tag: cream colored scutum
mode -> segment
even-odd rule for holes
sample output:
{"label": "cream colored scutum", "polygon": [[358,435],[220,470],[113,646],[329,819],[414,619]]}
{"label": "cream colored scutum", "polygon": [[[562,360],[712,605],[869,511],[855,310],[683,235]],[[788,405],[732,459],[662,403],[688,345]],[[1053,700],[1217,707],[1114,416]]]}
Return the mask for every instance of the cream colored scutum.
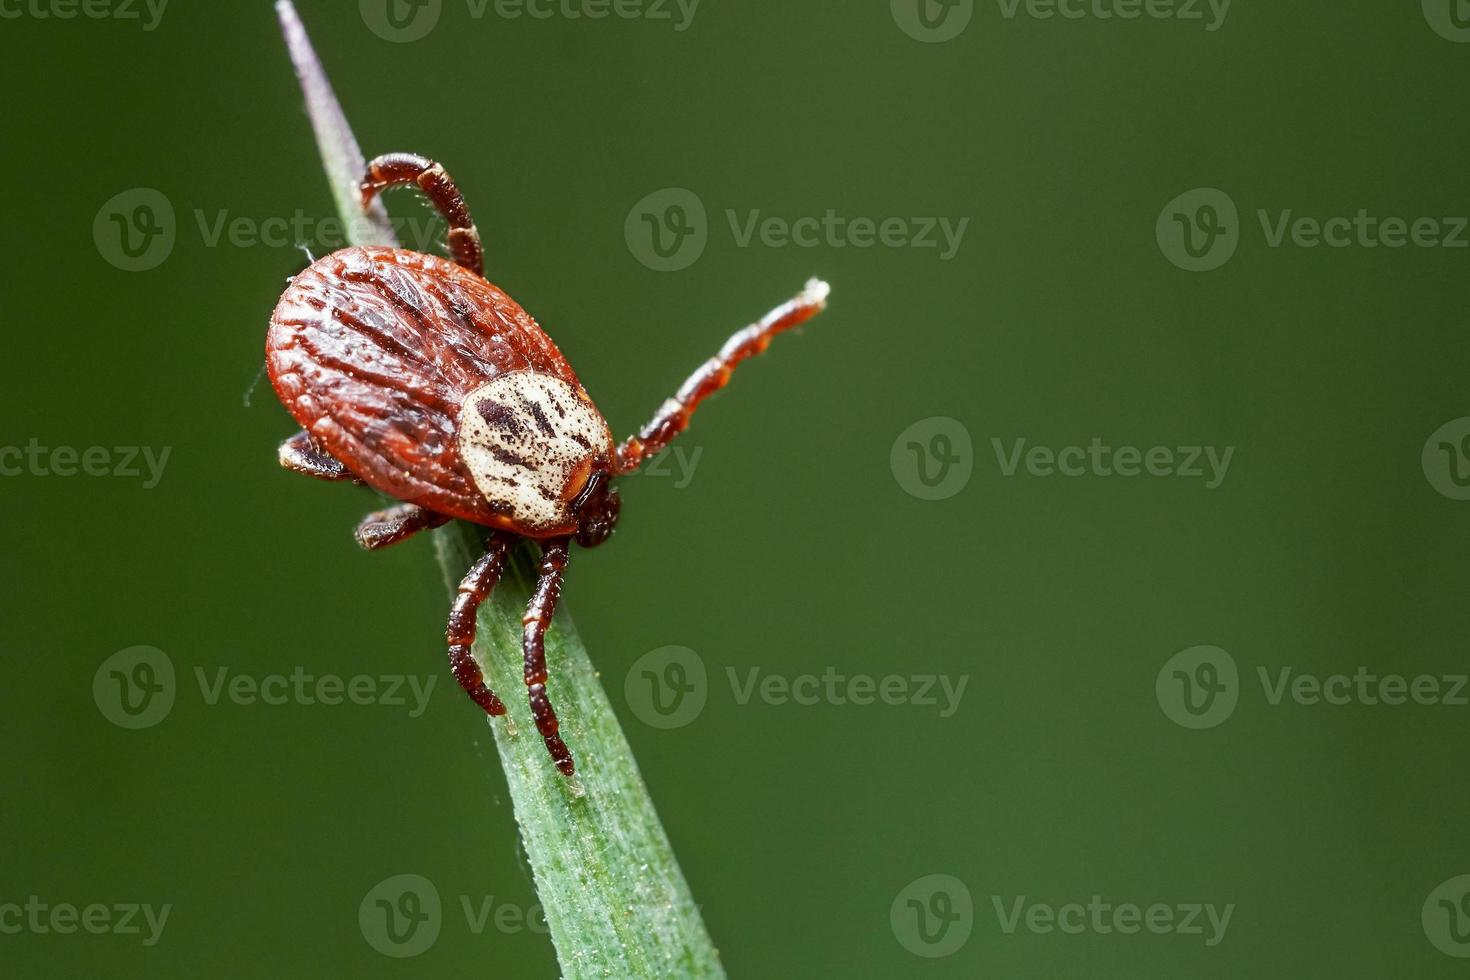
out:
{"label": "cream colored scutum", "polygon": [[509,517],[529,530],[562,526],[570,522],[568,482],[579,473],[584,477],[595,457],[611,458],[612,437],[602,417],[576,388],[554,377],[525,371],[503,374],[470,393],[461,405],[458,437],[460,454],[478,490],[490,502],[509,506]]}

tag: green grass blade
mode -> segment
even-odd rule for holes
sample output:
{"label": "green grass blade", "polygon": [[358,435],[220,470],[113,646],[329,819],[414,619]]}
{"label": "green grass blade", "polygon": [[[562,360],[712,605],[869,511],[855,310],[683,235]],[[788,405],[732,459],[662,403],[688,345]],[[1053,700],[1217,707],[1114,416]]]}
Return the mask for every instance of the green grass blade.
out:
{"label": "green grass blade", "polygon": [[[558,612],[546,643],[550,691],[578,764],[580,787],[569,785],[553,766],[532,724],[521,677],[521,617],[533,582],[535,557],[530,545],[516,548],[501,584],[482,609],[476,654],[492,687],[504,698],[521,733],[511,737],[500,723],[491,726],[517,820],[564,977],[724,977],[724,971],[609,702],[565,608]],[[397,244],[385,211],[376,206],[364,221],[355,188],[365,161],[290,1],[280,0],[277,10],[302,88],[336,205],[355,244]],[[458,521],[432,533],[436,555],[451,591],[482,550],[480,530]],[[478,711],[466,698],[465,712]]]}

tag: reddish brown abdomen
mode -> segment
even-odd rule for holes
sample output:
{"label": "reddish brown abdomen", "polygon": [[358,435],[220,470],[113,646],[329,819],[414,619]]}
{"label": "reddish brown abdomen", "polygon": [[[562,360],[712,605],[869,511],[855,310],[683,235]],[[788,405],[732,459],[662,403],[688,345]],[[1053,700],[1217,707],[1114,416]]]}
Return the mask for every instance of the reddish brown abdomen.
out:
{"label": "reddish brown abdomen", "polygon": [[518,304],[494,285],[446,260],[411,251],[377,247],[353,247],[321,258],[292,280],[272,315],[266,346],[267,370],[278,397],[300,424],[323,447],[368,484],[393,497],[466,520],[516,530],[477,490],[459,455],[456,438],[458,410],[467,394],[503,373],[526,370],[552,375],[581,390],[577,378],[554,344]]}

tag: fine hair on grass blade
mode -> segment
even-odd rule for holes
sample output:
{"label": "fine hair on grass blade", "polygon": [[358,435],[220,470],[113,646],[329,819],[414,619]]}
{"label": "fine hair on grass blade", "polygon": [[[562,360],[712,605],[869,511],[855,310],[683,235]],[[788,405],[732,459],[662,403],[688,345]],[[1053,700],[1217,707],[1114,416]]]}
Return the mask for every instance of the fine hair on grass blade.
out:
{"label": "fine hair on grass blade", "polygon": [[[576,750],[580,783],[568,782],[549,761],[523,698],[504,698],[523,735],[510,735],[502,725],[490,725],[539,897],[564,977],[724,977],[724,972],[619,725],[586,652],[563,605],[547,637],[546,652],[562,732]],[[396,238],[381,203],[364,212],[356,189],[366,161],[291,2],[279,0],[276,9],[301,86],[331,192],[352,244],[397,245]],[[481,609],[475,653],[493,690],[513,693],[521,690],[521,618],[534,580],[535,556],[528,544],[518,547],[492,597]],[[481,528],[456,521],[430,533],[445,581],[451,593],[483,548]],[[479,710],[466,698],[464,710],[472,718]],[[444,653],[426,641],[425,654]],[[499,851],[504,843],[488,841],[486,846]]]}

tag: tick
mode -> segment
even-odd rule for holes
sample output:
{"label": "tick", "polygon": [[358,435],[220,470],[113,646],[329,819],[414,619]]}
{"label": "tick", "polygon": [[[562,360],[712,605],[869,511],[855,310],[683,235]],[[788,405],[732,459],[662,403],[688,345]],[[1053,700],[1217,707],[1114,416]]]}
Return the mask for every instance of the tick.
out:
{"label": "tick", "polygon": [[802,323],[823,309],[829,286],[815,278],[794,298],[738,332],[690,376],[636,435],[616,444],[608,425],[552,340],[511,297],[483,277],[483,246],[464,199],[442,166],[415,154],[390,154],[372,160],[359,187],[364,208],[385,189],[417,185],[448,223],[449,259],[385,247],[349,247],[318,259],[291,280],[272,314],[266,342],[267,369],[274,391],[303,430],[280,445],[279,461],[288,470],[325,480],[363,483],[402,503],[366,516],[355,530],[358,544],[373,551],[458,518],[488,527],[485,551],[464,576],[451,607],[446,632],[451,672],[470,698],[491,716],[506,716],[505,704],[489,689],[471,652],[478,608],[498,582],[514,539],[533,538],[541,548],[538,579],[523,619],[524,679],[536,727],[559,771],[571,777],[575,766],[547,692],[544,639],[562,589],[571,541],[592,548],[610,537],[621,508],[614,481],[671,444],[704,399],[725,385],[738,363],[765,350],[775,335]]}

